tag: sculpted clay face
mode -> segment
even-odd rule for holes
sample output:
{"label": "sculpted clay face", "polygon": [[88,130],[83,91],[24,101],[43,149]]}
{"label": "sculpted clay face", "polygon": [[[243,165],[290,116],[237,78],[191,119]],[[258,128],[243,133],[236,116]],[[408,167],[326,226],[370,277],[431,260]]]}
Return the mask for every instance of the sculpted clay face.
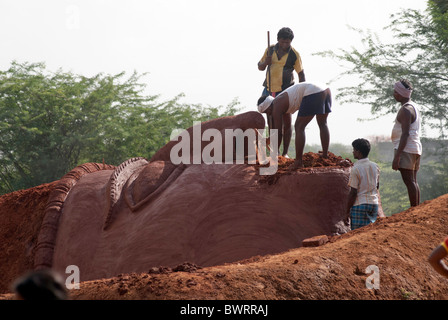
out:
{"label": "sculpted clay face", "polygon": [[[69,173],[61,182],[58,193],[48,202],[59,204],[57,212],[48,211],[44,225],[53,226],[41,230],[35,264],[50,266],[63,272],[69,264],[79,267],[81,281],[115,276],[120,273],[147,272],[153,267],[165,266],[173,267],[188,261],[203,267],[233,262],[259,255],[273,254],[301,246],[304,239],[323,234],[330,235],[348,232],[349,226],[344,223],[345,201],[348,191],[347,185],[350,165],[341,165],[341,158],[319,159],[319,155],[307,154],[303,158],[314,166],[291,172],[287,170],[288,160],[280,156],[278,172],[271,176],[260,176],[258,164],[174,164],[164,157],[169,155],[168,144],[150,161],[143,158],[133,158],[116,167],[97,168],[93,170],[75,169],[75,173],[81,170],[83,174]],[[212,122],[215,128],[221,129],[233,123],[231,117]],[[257,113],[243,118],[255,128],[259,120]],[[52,239],[49,235],[52,229],[56,231]]]}

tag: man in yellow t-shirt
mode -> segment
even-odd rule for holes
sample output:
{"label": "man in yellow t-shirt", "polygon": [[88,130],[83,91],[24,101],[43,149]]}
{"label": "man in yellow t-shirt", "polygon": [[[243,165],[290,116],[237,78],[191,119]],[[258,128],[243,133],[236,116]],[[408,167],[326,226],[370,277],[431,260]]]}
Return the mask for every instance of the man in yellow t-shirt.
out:
{"label": "man in yellow t-shirt", "polygon": [[293,71],[295,70],[298,75],[299,82],[305,82],[305,77],[301,57],[297,50],[292,47],[291,43],[294,37],[293,31],[289,28],[281,28],[277,35],[277,43],[266,49],[262,58],[258,63],[258,69],[263,72],[269,65],[263,85],[265,88],[264,95],[273,95],[274,97],[279,93],[294,84],[294,78]]}
{"label": "man in yellow t-shirt", "polygon": [[284,147],[287,143],[284,136],[286,134],[280,129],[285,127],[285,115],[291,115],[297,111],[298,113],[295,124],[295,143],[296,159],[289,169],[294,170],[303,167],[303,160],[302,158],[305,145],[305,129],[310,121],[315,117],[319,127],[322,149],[322,157],[327,159],[330,137],[330,133],[327,124],[327,118],[331,110],[332,99],[330,89],[324,86],[307,82],[303,82],[294,85],[281,92],[277,97],[267,96],[260,97],[257,102],[258,111],[272,118],[272,123],[270,127],[278,131],[272,133],[272,138],[277,140],[276,145],[279,147],[283,139]]}
{"label": "man in yellow t-shirt", "polygon": [[[261,72],[266,70],[266,77],[263,84],[264,88],[262,95],[275,97],[283,91],[294,84],[294,69],[298,75],[299,82],[305,82],[305,76],[300,55],[297,50],[292,47],[291,43],[294,37],[293,31],[286,27],[279,30],[277,37],[277,43],[266,49],[261,59],[258,63],[258,68]],[[291,138],[292,132],[291,124],[292,120],[291,114],[285,114],[283,124],[283,156],[287,156],[287,154]],[[269,129],[272,129],[272,119],[268,114],[267,119]]]}

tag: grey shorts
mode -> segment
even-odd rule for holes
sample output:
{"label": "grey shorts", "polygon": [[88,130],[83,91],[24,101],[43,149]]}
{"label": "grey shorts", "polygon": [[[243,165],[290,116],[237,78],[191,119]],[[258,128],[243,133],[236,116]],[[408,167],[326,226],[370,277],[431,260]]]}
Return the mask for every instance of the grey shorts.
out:
{"label": "grey shorts", "polygon": [[[421,155],[408,153],[403,151],[400,156],[400,159],[398,167],[400,169],[406,169],[410,170],[417,171],[419,170],[420,162],[420,156]],[[394,151],[394,155],[395,155],[397,151],[395,148]]]}

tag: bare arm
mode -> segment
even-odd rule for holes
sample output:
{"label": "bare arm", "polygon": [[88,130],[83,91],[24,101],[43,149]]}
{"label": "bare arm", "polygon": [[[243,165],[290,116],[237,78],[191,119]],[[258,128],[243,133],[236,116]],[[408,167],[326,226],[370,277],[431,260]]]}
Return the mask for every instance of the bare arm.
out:
{"label": "bare arm", "polygon": [[386,216],[384,213],[382,206],[380,194],[379,189],[378,191],[378,203],[379,201],[378,208],[378,217],[383,218],[387,217]]}
{"label": "bare arm", "polygon": [[303,70],[298,73],[299,81],[300,82],[304,82],[306,81],[304,72]]}
{"label": "bare arm", "polygon": [[282,155],[285,156],[287,155],[292,135],[292,129],[291,125],[292,121],[292,117],[291,114],[287,113],[283,115],[283,151]]}
{"label": "bare arm", "polygon": [[273,119],[273,124],[274,134],[270,134],[271,137],[277,137],[278,144],[277,145],[279,149],[282,142],[283,136],[282,130],[283,126],[283,114],[282,114],[280,109],[274,100],[273,113],[272,115]]}
{"label": "bare arm", "polygon": [[397,151],[394,157],[392,165],[393,170],[398,170],[398,166],[401,154],[406,146],[409,135],[409,131],[412,119],[412,115],[411,115],[410,111],[403,107],[402,107],[399,112],[397,116],[398,123],[399,122],[400,122],[402,129],[402,133]]}
{"label": "bare arm", "polygon": [[382,206],[380,193],[379,190],[379,177],[378,179],[377,187],[378,197],[378,217],[383,218],[385,218],[386,217],[383,210]]}
{"label": "bare arm", "polygon": [[440,274],[448,278],[448,268],[446,264],[445,264],[443,260],[447,255],[447,253],[445,249],[442,245],[439,245],[433,250],[428,259],[428,261],[433,268]]}
{"label": "bare arm", "polygon": [[268,55],[267,55],[263,61],[259,61],[258,64],[258,68],[260,71],[264,71],[265,70],[267,66],[272,64],[272,56]]}
{"label": "bare arm", "polygon": [[289,102],[288,93],[283,93],[285,94],[278,95],[273,102],[272,110],[273,128],[277,131],[270,137],[277,136],[278,146],[279,149],[282,142],[283,136],[284,117],[289,106]]}
{"label": "bare arm", "polygon": [[348,196],[347,203],[346,211],[347,217],[350,216],[350,211],[354,204],[356,200],[357,194],[357,189],[352,187],[351,188]]}

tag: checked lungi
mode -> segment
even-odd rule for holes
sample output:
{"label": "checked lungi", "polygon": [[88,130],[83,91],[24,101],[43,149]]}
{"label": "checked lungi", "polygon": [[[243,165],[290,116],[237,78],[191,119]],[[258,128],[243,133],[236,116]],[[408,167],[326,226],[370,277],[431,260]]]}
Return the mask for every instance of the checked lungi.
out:
{"label": "checked lungi", "polygon": [[378,214],[378,204],[360,204],[362,205],[353,206],[350,211],[351,223],[351,229],[353,230],[367,225],[376,221]]}

